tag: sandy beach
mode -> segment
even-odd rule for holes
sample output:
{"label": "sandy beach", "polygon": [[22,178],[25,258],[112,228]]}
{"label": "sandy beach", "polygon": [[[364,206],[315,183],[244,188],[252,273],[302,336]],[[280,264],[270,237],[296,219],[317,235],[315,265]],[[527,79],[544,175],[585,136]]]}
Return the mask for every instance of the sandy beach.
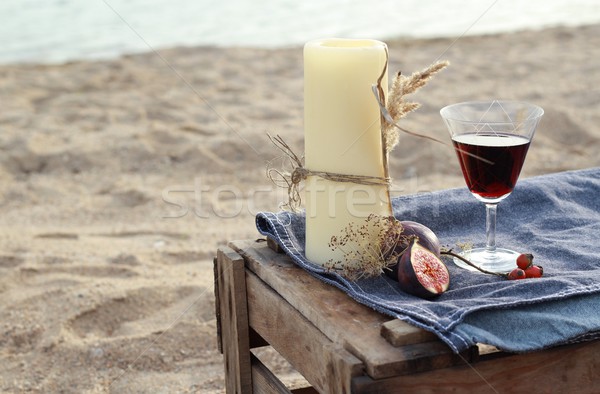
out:
{"label": "sandy beach", "polygon": [[[278,154],[266,137],[266,133],[280,134],[295,149],[303,151],[303,72],[302,49],[200,48],[169,49],[107,61],[75,62],[59,65],[0,65],[0,273],[0,393],[70,393],[224,393],[222,357],[217,350],[214,305],[212,259],[218,246],[230,240],[258,238],[253,216],[260,210],[276,210],[284,192],[275,189],[265,175],[265,164]],[[404,127],[450,141],[438,109],[456,101],[496,98],[532,101],[546,111],[528,155],[521,177],[600,166],[600,25],[452,39],[388,40],[391,72],[412,73],[441,58],[452,64],[414,97],[423,107],[404,120]],[[418,193],[465,185],[451,147],[404,135],[390,159],[394,195]],[[272,356],[285,376],[287,367]]]}

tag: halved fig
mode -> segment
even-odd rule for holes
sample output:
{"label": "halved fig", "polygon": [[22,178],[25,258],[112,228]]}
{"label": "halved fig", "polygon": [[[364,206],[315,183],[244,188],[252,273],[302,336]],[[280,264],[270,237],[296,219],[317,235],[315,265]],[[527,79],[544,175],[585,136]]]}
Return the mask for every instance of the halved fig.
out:
{"label": "halved fig", "polygon": [[433,298],[440,295],[448,289],[450,278],[448,270],[444,263],[433,253],[429,250],[421,245],[417,239],[413,239],[408,248],[402,255],[399,260],[398,267],[398,280],[401,290],[416,296],[427,299]]}

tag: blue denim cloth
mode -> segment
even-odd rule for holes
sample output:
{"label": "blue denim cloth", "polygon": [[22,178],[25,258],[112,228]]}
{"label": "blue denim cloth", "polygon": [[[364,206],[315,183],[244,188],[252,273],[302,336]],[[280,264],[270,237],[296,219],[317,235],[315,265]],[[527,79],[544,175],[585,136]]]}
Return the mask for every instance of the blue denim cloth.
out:
{"label": "blue denim cloth", "polygon": [[[452,278],[448,291],[430,302],[399,291],[397,283],[384,276],[351,282],[306,260],[304,253],[304,215],[287,212],[259,213],[255,219],[260,233],[276,240],[295,262],[316,277],[345,291],[350,297],[374,309],[435,333],[457,353],[477,343],[491,344],[507,351],[523,352],[600,337],[600,168],[547,175],[521,180],[512,194],[498,205],[497,245],[535,254],[535,262],[544,267],[544,278],[510,281],[495,276],[476,273],[456,267],[450,260],[446,260]],[[477,246],[484,246],[485,208],[464,188],[401,197],[393,200],[394,214],[398,219],[417,221],[431,228],[445,246],[452,247],[458,242],[472,242]]]}

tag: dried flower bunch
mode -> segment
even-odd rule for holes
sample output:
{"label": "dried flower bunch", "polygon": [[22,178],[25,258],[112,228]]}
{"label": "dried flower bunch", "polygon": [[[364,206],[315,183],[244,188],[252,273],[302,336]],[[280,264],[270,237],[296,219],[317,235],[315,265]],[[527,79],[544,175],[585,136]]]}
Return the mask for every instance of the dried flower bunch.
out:
{"label": "dried flower bunch", "polygon": [[413,237],[403,234],[402,223],[392,216],[388,217],[370,214],[362,224],[350,223],[344,228],[339,236],[332,236],[328,246],[333,250],[341,250],[344,259],[338,261],[330,260],[323,266],[328,270],[336,272],[352,280],[368,277],[378,276],[391,266],[396,263],[398,258],[409,244]]}
{"label": "dried flower bunch", "polygon": [[384,117],[385,121],[382,125],[382,130],[384,137],[384,142],[388,153],[398,144],[400,130],[412,134],[416,134],[403,129],[398,126],[397,122],[420,107],[419,103],[405,100],[405,96],[414,93],[427,84],[432,77],[449,65],[449,61],[437,61],[421,71],[413,73],[410,77],[403,75],[400,71],[394,79],[390,90],[388,94],[388,100],[385,107],[389,116]]}

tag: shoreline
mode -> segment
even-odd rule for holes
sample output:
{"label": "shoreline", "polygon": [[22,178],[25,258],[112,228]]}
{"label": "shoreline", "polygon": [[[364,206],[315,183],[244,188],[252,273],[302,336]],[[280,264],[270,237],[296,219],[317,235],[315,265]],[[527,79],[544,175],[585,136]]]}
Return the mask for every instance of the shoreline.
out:
{"label": "shoreline", "polygon": [[[68,57],[61,60],[52,60],[44,61],[43,59],[15,60],[4,61],[0,58],[0,68],[15,66],[29,67],[42,66],[64,66],[79,63],[110,62],[118,61],[130,57],[150,55],[163,52],[179,51],[222,50],[261,50],[279,51],[301,49],[304,44],[293,44],[266,46],[230,44],[226,45],[216,44],[177,44],[140,49],[130,52],[116,52],[110,55],[93,55]],[[506,30],[471,34],[467,31],[462,35],[392,36],[376,39],[387,43],[391,45],[406,42],[418,42],[454,40],[469,38],[477,39],[496,36],[517,35],[528,33],[536,33],[551,30],[573,30],[589,28],[600,25],[600,21],[595,23],[573,24],[561,23],[542,26],[521,28],[514,30]]]}

